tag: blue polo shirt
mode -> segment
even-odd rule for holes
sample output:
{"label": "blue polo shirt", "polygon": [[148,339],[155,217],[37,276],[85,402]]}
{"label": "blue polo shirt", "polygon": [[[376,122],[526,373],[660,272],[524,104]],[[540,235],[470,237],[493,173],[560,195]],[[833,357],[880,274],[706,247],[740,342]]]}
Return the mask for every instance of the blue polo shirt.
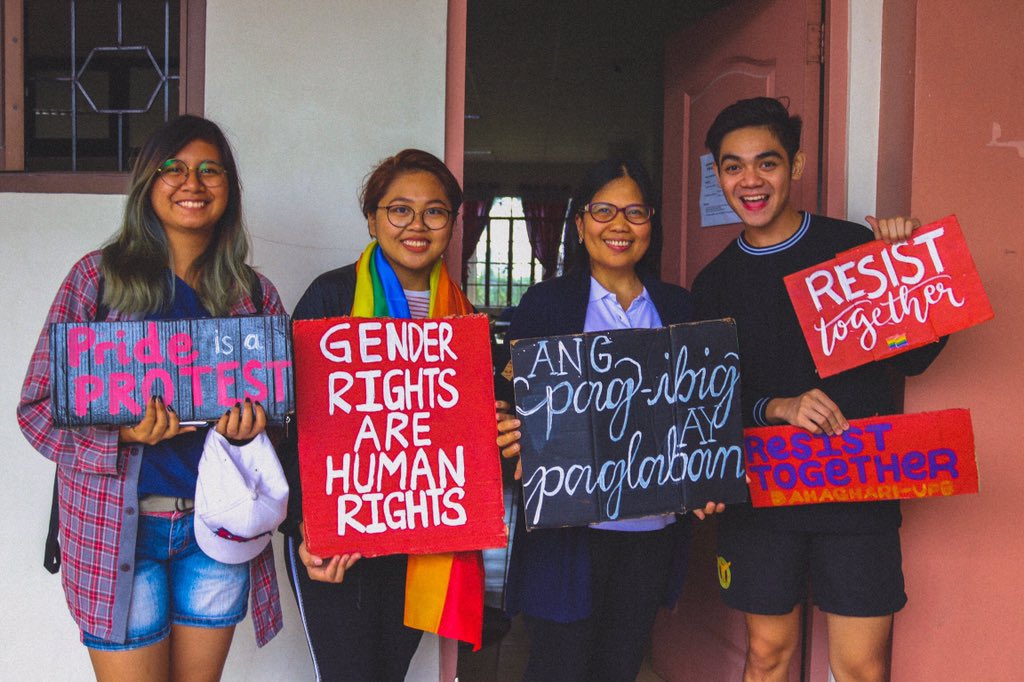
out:
{"label": "blue polo shirt", "polygon": [[[663,326],[659,315],[645,287],[630,304],[628,310],[623,310],[615,295],[602,286],[595,278],[591,277],[590,292],[583,332],[591,332],[622,329],[640,329],[657,328]],[[673,513],[640,518],[602,522],[591,524],[592,528],[604,530],[629,531],[642,531],[659,530],[676,521]]]}
{"label": "blue polo shirt", "polygon": [[[194,498],[199,461],[207,433],[203,427],[193,432],[185,433],[153,445],[144,446],[138,485],[138,496],[155,494],[187,498]],[[167,309],[146,316],[145,320],[159,320],[209,318],[210,314],[203,306],[195,290],[180,278],[175,277],[173,301]]]}

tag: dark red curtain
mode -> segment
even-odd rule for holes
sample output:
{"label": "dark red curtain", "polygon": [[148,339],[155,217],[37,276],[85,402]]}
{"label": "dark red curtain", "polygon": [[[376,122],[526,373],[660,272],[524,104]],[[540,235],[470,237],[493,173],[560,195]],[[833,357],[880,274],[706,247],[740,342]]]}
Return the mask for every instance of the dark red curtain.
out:
{"label": "dark red curtain", "polygon": [[464,283],[466,277],[468,260],[473,256],[477,245],[488,223],[488,215],[496,194],[496,187],[488,185],[467,186],[466,193],[461,209],[463,229],[462,254],[462,269]]}
{"label": "dark red curtain", "polygon": [[569,187],[521,185],[519,190],[533,254],[542,265],[542,279],[546,280],[557,275],[558,253],[562,238],[566,212],[569,201],[570,193]]}

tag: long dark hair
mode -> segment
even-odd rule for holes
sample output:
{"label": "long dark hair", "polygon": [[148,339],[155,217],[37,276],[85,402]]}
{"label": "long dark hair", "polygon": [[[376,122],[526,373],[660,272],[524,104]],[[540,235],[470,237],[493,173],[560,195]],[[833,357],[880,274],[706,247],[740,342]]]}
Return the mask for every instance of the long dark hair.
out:
{"label": "long dark hair", "polygon": [[104,280],[104,305],[128,313],[148,313],[164,309],[172,300],[174,283],[166,234],[150,200],[150,190],[161,165],[193,141],[200,140],[219,148],[229,193],[226,210],[216,225],[211,243],[190,267],[198,282],[197,294],[211,315],[222,315],[251,290],[254,273],[246,264],[250,246],[242,216],[241,189],[235,159],[227,139],[217,125],[201,117],[185,115],[166,122],[147,139],[134,162],[121,228],[103,248],[101,267]]}
{"label": "long dark hair", "polygon": [[660,201],[650,177],[643,165],[637,159],[610,157],[595,164],[588,169],[573,195],[570,214],[566,227],[567,261],[571,270],[589,270],[589,255],[584,246],[576,240],[575,217],[582,215],[582,210],[605,185],[619,178],[628,177],[636,182],[645,203],[653,207],[655,211],[651,219],[651,231],[649,248],[636,266],[637,273],[656,275],[659,271],[660,257],[663,238],[660,217]]}

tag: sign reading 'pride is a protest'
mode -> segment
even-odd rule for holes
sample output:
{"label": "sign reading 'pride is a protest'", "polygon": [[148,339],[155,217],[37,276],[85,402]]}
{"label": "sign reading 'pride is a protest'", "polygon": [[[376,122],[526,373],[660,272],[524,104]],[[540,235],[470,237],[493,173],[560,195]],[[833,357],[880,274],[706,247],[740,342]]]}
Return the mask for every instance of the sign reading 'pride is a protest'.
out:
{"label": "sign reading 'pride is a protest'", "polygon": [[59,323],[51,325],[49,332],[53,423],[63,427],[134,424],[140,421],[151,396],[161,395],[165,404],[172,406],[182,421],[215,420],[237,403],[249,399],[261,403],[271,423],[281,423],[294,408],[289,320],[285,315],[177,320]]}
{"label": "sign reading 'pride is a protest'", "polygon": [[323,556],[358,552],[366,556],[402,553],[421,554],[490,548],[506,545],[500,464],[497,448],[488,320],[484,315],[432,320],[341,318],[295,321],[294,328],[300,469],[306,537],[311,552]]}
{"label": "sign reading 'pride is a protest'", "polygon": [[700,507],[709,502],[734,502],[746,499],[742,451],[742,429],[739,400],[739,364],[735,323],[721,320],[655,329],[620,330],[515,341],[511,347],[517,413],[522,422],[521,452],[527,525],[531,528],[587,525],[594,522],[628,519]]}
{"label": "sign reading 'pride is a protest'", "polygon": [[785,281],[789,294],[820,376],[825,377],[936,341],[939,337],[991,319],[993,314],[955,215],[916,229],[907,242],[889,245],[875,241],[841,253],[835,259],[787,276]]}
{"label": "sign reading 'pride is a protest'", "polygon": [[811,433],[791,426],[754,428],[745,430],[745,448],[751,498],[755,507],[784,506],[829,502],[852,502],[918,498],[976,493],[979,485],[970,412],[964,408],[943,411],[850,420],[850,429],[837,436]]}

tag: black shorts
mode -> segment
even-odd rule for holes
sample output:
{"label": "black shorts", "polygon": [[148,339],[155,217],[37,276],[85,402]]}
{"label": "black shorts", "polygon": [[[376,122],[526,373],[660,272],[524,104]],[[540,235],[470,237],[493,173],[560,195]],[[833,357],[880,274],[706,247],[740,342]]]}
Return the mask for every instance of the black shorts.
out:
{"label": "black shorts", "polygon": [[749,613],[761,615],[782,615],[790,613],[805,597],[809,587],[815,603],[823,612],[846,616],[867,617],[888,615],[900,610],[906,602],[898,528],[867,534],[835,534],[784,531],[754,527],[744,523],[722,523],[719,527],[718,575],[723,599],[728,606]]}

